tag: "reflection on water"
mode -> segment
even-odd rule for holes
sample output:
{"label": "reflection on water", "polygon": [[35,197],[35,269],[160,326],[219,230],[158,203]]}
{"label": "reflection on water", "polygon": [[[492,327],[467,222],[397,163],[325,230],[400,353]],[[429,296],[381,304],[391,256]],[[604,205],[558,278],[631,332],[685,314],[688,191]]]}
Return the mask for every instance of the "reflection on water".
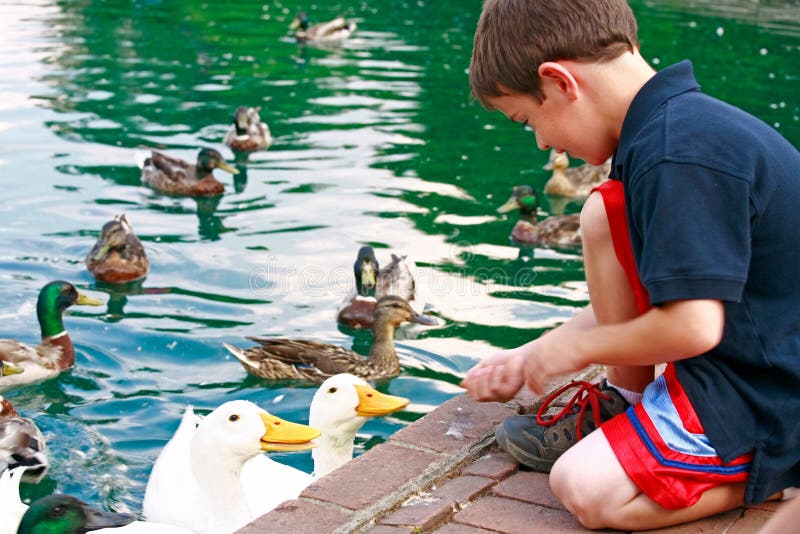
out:
{"label": "reflection on water", "polygon": [[[375,0],[369,3],[306,6],[245,0],[210,9],[194,2],[23,0],[4,7],[7,18],[0,42],[0,159],[3,193],[0,203],[0,289],[2,336],[38,342],[35,297],[46,280],[65,279],[108,303],[99,311],[68,310],[64,323],[76,345],[77,367],[59,378],[7,394],[23,413],[34,418],[49,439],[54,465],[42,484],[24,488],[27,496],[66,491],[102,507],[140,512],[144,483],[155,456],[172,433],[187,403],[203,413],[232,398],[247,398],[288,419],[304,422],[314,387],[265,382],[247,375],[220,343],[241,343],[248,334],[329,340],[367,354],[372,335],[338,329],[335,307],[353,289],[352,258],[362,244],[410,255],[417,260],[417,287],[429,311],[445,322],[438,328],[398,330],[402,374],[379,388],[412,399],[411,406],[394,416],[368,422],[357,437],[359,453],[459,392],[458,380],[481,357],[525,342],[565,320],[588,301],[580,251],[516,247],[507,238],[517,218],[494,213],[515,184],[528,183],[541,189],[548,176],[532,135],[513,128],[498,113],[488,113],[469,97],[466,71],[480,2]],[[796,1],[631,2],[640,19],[643,52],[658,68],[690,56],[704,90],[753,112],[798,145],[800,125],[797,91],[800,35]],[[145,145],[192,160],[200,147],[216,147],[240,172],[232,177],[220,173],[227,190],[222,197],[200,199],[165,196],[142,185],[135,151]],[[147,280],[121,287],[97,284],[82,264],[103,223],[122,210],[128,214],[151,259]],[[336,48],[298,45],[286,28],[301,6],[321,21],[340,13],[359,22],[355,35]],[[239,156],[221,144],[233,112],[239,105],[258,106],[275,139],[269,150]],[[310,471],[310,454],[277,454],[279,460]],[[548,211],[577,212],[579,205],[550,205]]]}

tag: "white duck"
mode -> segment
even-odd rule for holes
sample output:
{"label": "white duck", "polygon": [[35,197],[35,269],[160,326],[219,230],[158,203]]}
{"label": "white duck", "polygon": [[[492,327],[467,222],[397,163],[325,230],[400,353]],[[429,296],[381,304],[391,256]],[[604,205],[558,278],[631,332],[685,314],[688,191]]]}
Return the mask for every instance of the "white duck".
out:
{"label": "white duck", "polygon": [[[384,394],[377,391],[364,380],[349,374],[337,374],[323,382],[312,399],[309,424],[323,433],[315,442],[316,446],[312,451],[315,474],[311,475],[293,467],[277,462],[264,455],[258,455],[247,462],[242,470],[241,479],[249,506],[256,515],[266,513],[284,501],[296,498],[310,483],[352,459],[356,433],[370,417],[383,415],[402,409],[409,403],[408,399]],[[144,499],[144,511],[147,518],[164,521],[168,510],[182,507],[184,498],[180,492],[169,488],[178,473],[189,470],[189,450],[199,419],[190,407],[184,413],[181,423],[172,438],[163,449],[151,472]],[[281,481],[271,486],[268,481]]]}
{"label": "white duck", "polygon": [[[29,507],[21,501],[19,493],[19,485],[25,471],[25,466],[5,471],[0,476],[0,519],[0,534],[16,534],[21,521]],[[192,534],[192,532],[180,527],[165,524],[136,521],[116,528],[104,528],[94,531],[99,533],[130,534]],[[86,524],[72,525],[65,523],[58,530],[65,533],[69,526],[84,528],[79,532],[85,531]],[[80,512],[76,519],[80,521]]]}
{"label": "white duck", "polygon": [[[178,525],[199,533],[230,533],[243,526],[261,514],[250,503],[243,484],[242,469],[247,461],[268,450],[293,451],[305,450],[315,446],[310,441],[321,434],[316,429],[277,418],[249,401],[237,400],[222,404],[194,426],[196,419],[191,408],[187,410],[175,435],[159,456],[147,484],[143,506],[144,515],[150,520]],[[283,487],[284,481],[280,479],[261,479],[259,483],[264,499],[270,499],[272,491],[282,489],[278,487],[268,487],[270,482]]]}
{"label": "white duck", "polygon": [[0,394],[0,473],[21,466],[26,466],[25,479],[29,482],[38,482],[48,470],[49,464],[44,436],[36,424],[30,419],[21,417],[9,401]]}

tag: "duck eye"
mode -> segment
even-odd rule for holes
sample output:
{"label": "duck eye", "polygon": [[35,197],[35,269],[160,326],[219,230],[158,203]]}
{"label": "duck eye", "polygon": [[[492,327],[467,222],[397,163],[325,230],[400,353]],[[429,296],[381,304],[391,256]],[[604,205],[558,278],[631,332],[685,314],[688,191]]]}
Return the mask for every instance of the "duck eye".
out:
{"label": "duck eye", "polygon": [[229,421],[234,422],[238,421],[239,419],[239,415],[235,414],[229,416]]}
{"label": "duck eye", "polygon": [[328,390],[329,394],[330,392],[331,394],[336,392],[337,390],[337,388],[336,387],[332,387]]}
{"label": "duck eye", "polygon": [[62,515],[65,513],[65,509],[63,506],[59,505],[53,508],[51,512],[52,516],[53,516],[57,517]]}

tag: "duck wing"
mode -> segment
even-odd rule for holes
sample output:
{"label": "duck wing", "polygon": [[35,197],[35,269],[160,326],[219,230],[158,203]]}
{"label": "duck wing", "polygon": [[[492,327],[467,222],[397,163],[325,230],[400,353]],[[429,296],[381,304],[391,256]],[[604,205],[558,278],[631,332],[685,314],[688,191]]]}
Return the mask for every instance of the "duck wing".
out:
{"label": "duck wing", "polygon": [[399,296],[407,301],[413,300],[415,296],[415,282],[405,256],[401,257],[391,254],[392,260],[389,264],[381,268],[377,276],[375,294],[377,299],[384,296],[391,295]]}
{"label": "duck wing", "polygon": [[160,152],[153,150],[149,161],[153,167],[165,175],[171,180],[180,181],[195,179],[195,165],[179,158],[168,156]]}
{"label": "duck wing", "polygon": [[10,339],[0,339],[0,360],[22,365],[26,363],[34,363],[52,369],[56,369],[61,355],[61,351],[60,347],[46,343],[42,343],[34,347],[16,340]]}
{"label": "duck wing", "polygon": [[297,372],[305,373],[306,368],[310,367],[316,370],[313,374],[317,377],[320,373],[326,376],[348,371],[351,366],[367,362],[364,357],[350,350],[336,345],[309,340],[302,340],[283,338],[271,338],[247,337],[261,346],[248,350],[248,357],[253,358],[273,360],[292,366]]}
{"label": "duck wing", "polygon": [[20,417],[14,417],[0,420],[0,472],[22,466],[27,467],[24,477],[27,482],[38,482],[44,475],[49,467],[45,439],[37,425],[31,419]]}

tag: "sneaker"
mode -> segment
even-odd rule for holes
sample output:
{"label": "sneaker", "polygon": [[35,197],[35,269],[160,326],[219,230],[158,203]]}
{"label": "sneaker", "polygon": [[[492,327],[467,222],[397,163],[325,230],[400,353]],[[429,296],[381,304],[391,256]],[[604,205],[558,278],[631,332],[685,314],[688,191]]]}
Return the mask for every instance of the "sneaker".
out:
{"label": "sneaker", "polygon": [[[599,424],[625,411],[631,405],[612,387],[608,386],[605,379],[599,385],[583,381],[572,382],[552,393],[545,398],[536,415],[522,415],[512,416],[496,427],[495,436],[500,447],[521,464],[535,471],[549,473],[556,460],[569,448],[576,443],[584,436],[596,429]],[[579,389],[559,413],[552,415],[545,415],[552,402],[566,391],[575,388]]]}

